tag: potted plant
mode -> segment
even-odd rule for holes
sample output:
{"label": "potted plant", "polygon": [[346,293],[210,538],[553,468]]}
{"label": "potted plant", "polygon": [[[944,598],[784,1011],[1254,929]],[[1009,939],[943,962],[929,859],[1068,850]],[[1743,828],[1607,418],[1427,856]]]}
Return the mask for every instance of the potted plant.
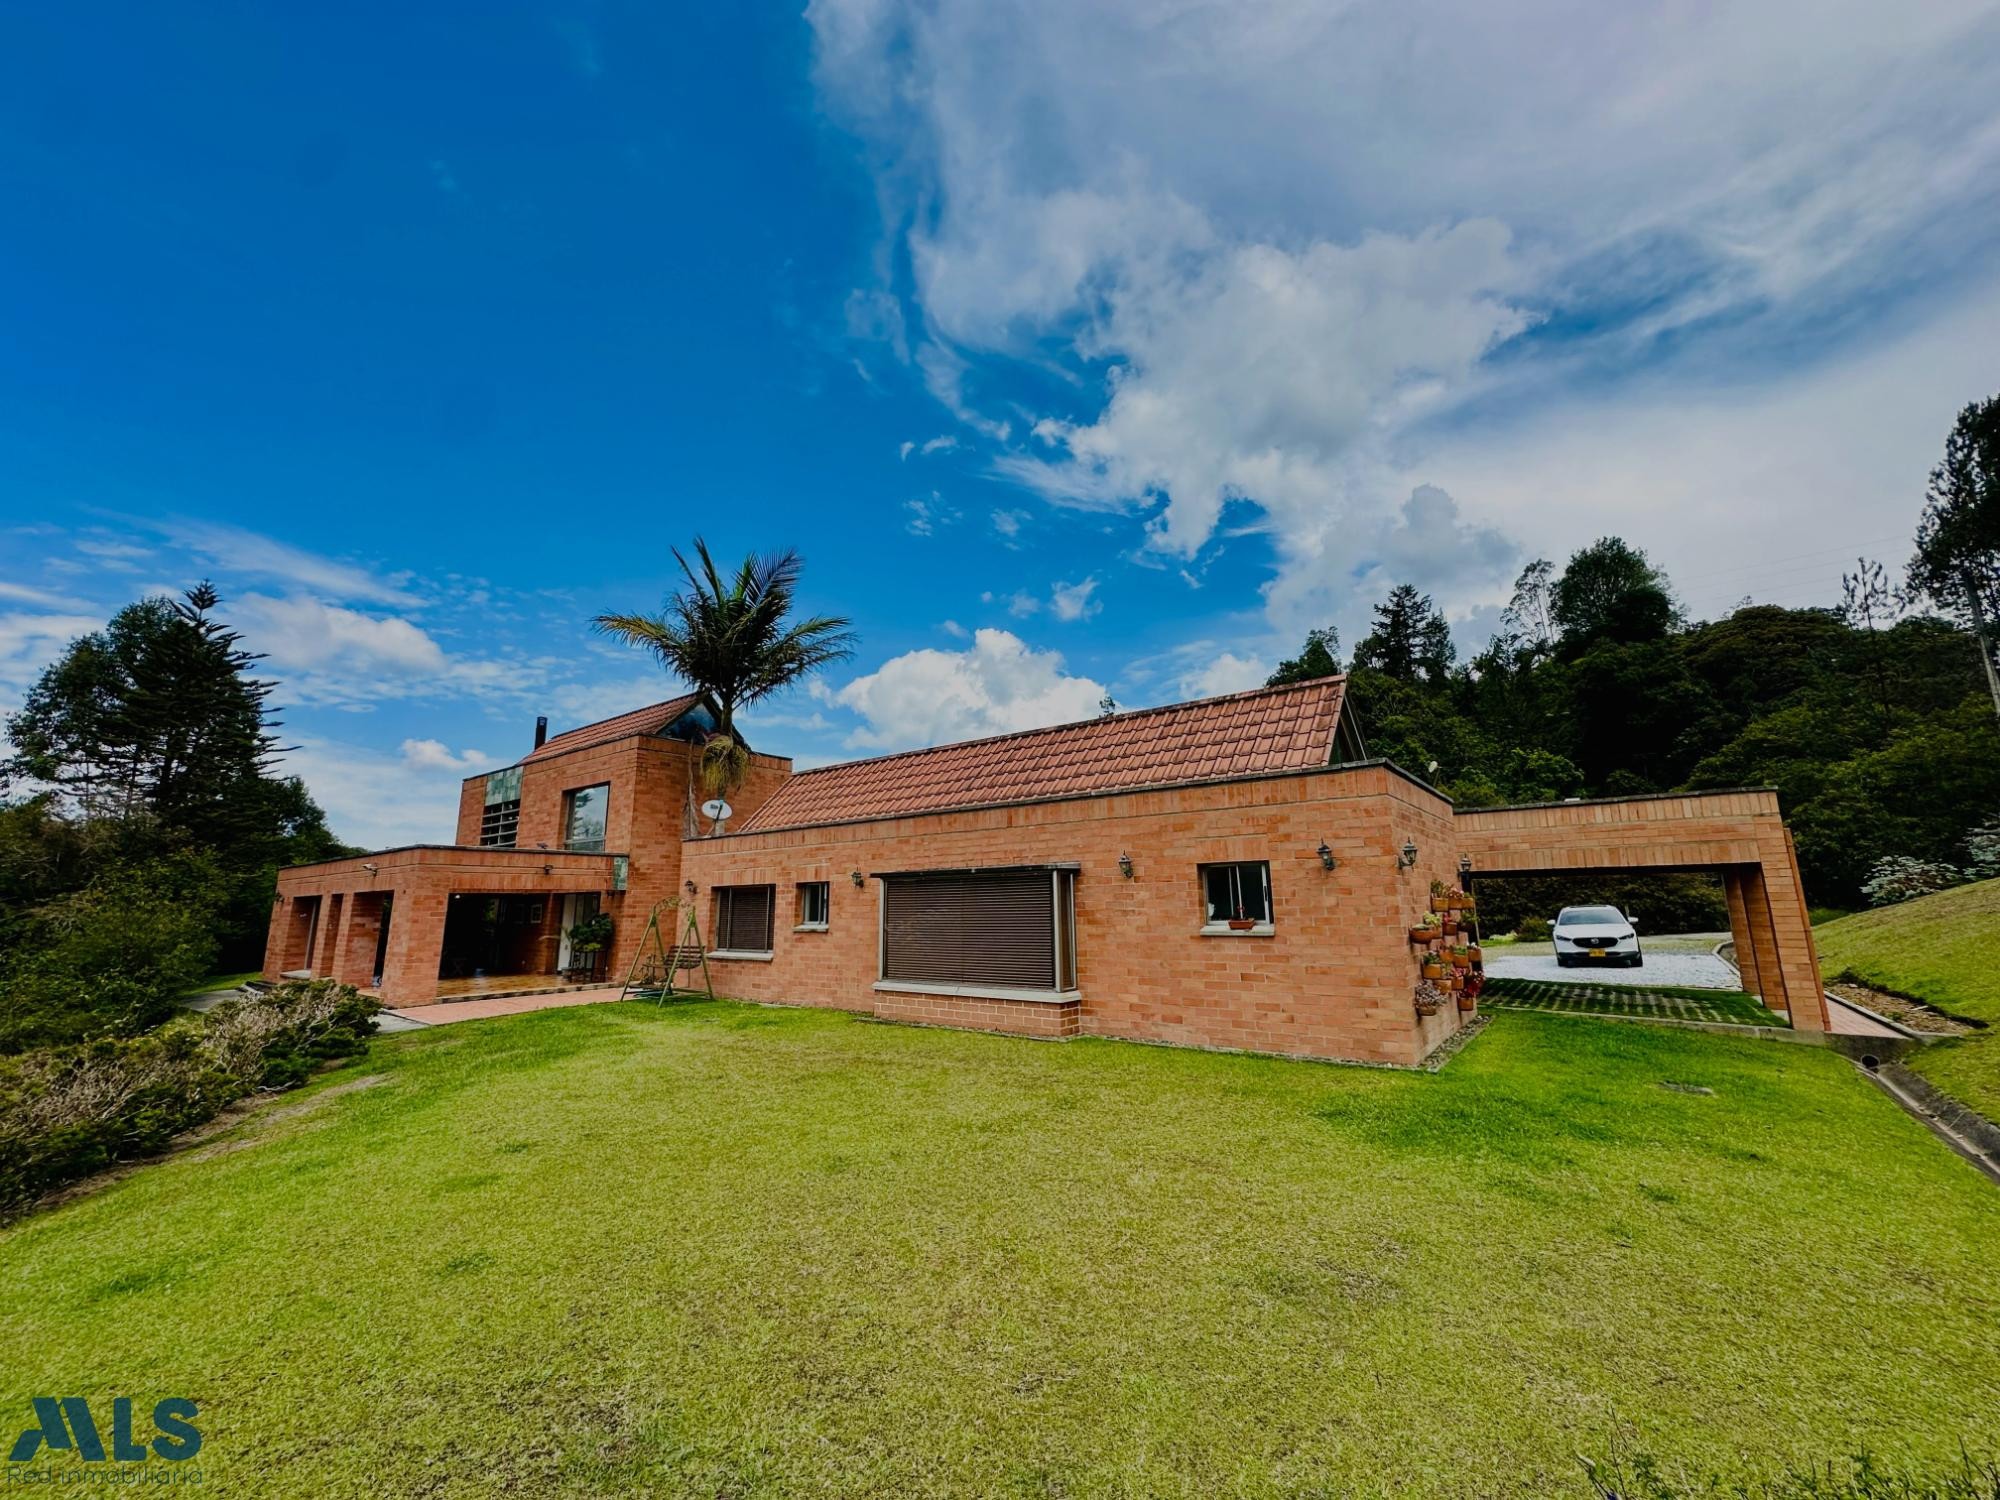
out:
{"label": "potted plant", "polygon": [[1426,980],[1435,981],[1444,977],[1446,965],[1441,955],[1434,953],[1426,953],[1422,960],[1421,969],[1422,977]]}
{"label": "potted plant", "polygon": [[1448,991],[1455,991],[1461,987],[1463,981],[1456,970],[1448,968],[1443,976],[1437,983],[1441,989]]}
{"label": "potted plant", "polygon": [[1457,933],[1459,925],[1456,915],[1446,911],[1442,918],[1443,933],[1447,936],[1451,936]]}
{"label": "potted plant", "polygon": [[594,974],[601,954],[610,946],[614,930],[611,915],[599,910],[580,920],[566,931],[571,953],[570,974]]}
{"label": "potted plant", "polygon": [[1426,912],[1418,924],[1409,929],[1410,941],[1421,943],[1428,943],[1436,940],[1443,935],[1442,919],[1436,912]]}
{"label": "potted plant", "polygon": [[1434,879],[1430,883],[1430,890],[1433,906],[1441,909],[1447,902],[1449,891],[1442,880]]}
{"label": "potted plant", "polygon": [[1445,994],[1435,985],[1425,980],[1415,988],[1414,1001],[1416,1012],[1421,1018],[1437,1014],[1444,1004]]}
{"label": "potted plant", "polygon": [[1472,1012],[1476,1007],[1477,999],[1483,987],[1483,975],[1475,971],[1466,975],[1463,983],[1457,995],[1459,1009],[1463,1012]]}
{"label": "potted plant", "polygon": [[1446,956],[1453,967],[1459,970],[1465,970],[1469,968],[1471,963],[1471,952],[1468,946],[1460,944],[1446,950]]}
{"label": "potted plant", "polygon": [[1228,919],[1227,925],[1232,931],[1250,931],[1257,925],[1254,919],[1247,918],[1242,907],[1239,902],[1235,910],[1235,915]]}
{"label": "potted plant", "polygon": [[1470,965],[1476,969],[1483,966],[1483,955],[1481,947],[1477,944],[1470,944],[1466,948]]}

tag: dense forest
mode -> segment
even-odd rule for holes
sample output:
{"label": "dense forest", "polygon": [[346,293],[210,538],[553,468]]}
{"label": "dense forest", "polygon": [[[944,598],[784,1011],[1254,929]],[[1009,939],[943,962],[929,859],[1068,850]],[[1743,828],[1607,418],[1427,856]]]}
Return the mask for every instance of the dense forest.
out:
{"label": "dense forest", "polygon": [[[1775,786],[1794,835],[1811,901],[1820,906],[1860,906],[1871,869],[1899,857],[1951,869],[1967,864],[1967,835],[2000,815],[2000,723],[1975,627],[2000,613],[2000,397],[1964,410],[1931,483],[1905,584],[1894,587],[1883,565],[1858,559],[1838,599],[1813,609],[1747,604],[1716,620],[1687,619],[1669,580],[1642,552],[1611,536],[1575,552],[1561,568],[1539,559],[1521,572],[1500,633],[1470,660],[1457,660],[1450,630],[1434,601],[1406,584],[1390,592],[1346,665],[1370,750],[1431,781],[1462,806],[1743,786]],[[1570,899],[1649,901],[1658,931],[1720,913],[1703,882],[1653,880],[1637,898],[1631,881],[1561,887]],[[1296,680],[1340,669],[1340,644],[1333,630],[1316,630],[1271,681]],[[1561,898],[1553,881],[1498,885],[1483,907],[1498,921]]]}

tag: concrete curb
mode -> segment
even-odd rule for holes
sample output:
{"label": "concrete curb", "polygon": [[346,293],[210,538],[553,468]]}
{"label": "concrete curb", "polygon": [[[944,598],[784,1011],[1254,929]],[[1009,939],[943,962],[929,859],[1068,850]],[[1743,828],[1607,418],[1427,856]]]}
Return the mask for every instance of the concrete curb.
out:
{"label": "concrete curb", "polygon": [[1860,1070],[1952,1149],[2000,1186],[2000,1126],[1938,1090],[1925,1079],[1892,1060],[1874,1068],[1858,1063]]}

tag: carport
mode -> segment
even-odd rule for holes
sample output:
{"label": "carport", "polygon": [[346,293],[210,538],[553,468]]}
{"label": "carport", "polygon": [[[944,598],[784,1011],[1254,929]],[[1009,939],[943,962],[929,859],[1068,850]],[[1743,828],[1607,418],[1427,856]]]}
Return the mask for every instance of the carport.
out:
{"label": "carport", "polygon": [[1723,876],[1737,958],[1745,987],[1772,1010],[1786,1013],[1796,1031],[1828,1030],[1828,1013],[1794,848],[1772,789],[1734,790],[1518,805],[1458,811],[1453,822],[1462,861],[1469,861],[1468,879],[1476,885],[1481,875],[1563,875],[1611,871],[1623,874],[1718,872]]}

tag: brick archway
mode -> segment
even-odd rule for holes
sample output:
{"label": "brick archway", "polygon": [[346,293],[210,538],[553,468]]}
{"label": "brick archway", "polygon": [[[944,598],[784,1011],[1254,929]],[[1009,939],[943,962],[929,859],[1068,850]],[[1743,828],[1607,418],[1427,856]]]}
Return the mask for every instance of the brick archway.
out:
{"label": "brick archway", "polygon": [[1548,875],[1613,872],[1624,874],[1718,872],[1724,879],[1733,937],[1745,986],[1771,1009],[1787,1013],[1796,1031],[1822,1032],[1828,1028],[1827,1008],[1793,842],[1783,823],[1774,790],[1750,789],[1461,810],[1453,818],[1459,853],[1471,860],[1473,874]]}

